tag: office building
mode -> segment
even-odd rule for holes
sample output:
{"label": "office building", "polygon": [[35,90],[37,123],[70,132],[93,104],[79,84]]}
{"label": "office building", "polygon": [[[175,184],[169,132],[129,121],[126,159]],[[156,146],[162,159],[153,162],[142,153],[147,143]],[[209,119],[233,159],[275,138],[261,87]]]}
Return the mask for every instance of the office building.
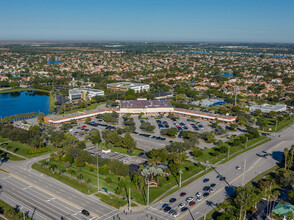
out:
{"label": "office building", "polygon": [[69,90],[69,97],[70,101],[79,100],[79,99],[84,100],[91,99],[95,96],[104,96],[104,91],[102,90],[93,89],[85,88],[74,88]]}
{"label": "office building", "polygon": [[148,84],[137,83],[127,82],[116,82],[118,83],[113,83],[107,84],[107,88],[113,91],[128,91],[130,89],[134,90],[136,92],[140,92],[146,90],[144,91],[149,91],[150,87]]}

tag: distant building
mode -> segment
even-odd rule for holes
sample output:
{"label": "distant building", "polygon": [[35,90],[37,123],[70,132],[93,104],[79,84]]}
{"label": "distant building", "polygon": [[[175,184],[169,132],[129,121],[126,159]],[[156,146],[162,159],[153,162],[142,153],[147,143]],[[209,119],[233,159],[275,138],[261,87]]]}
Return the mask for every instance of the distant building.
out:
{"label": "distant building", "polygon": [[120,113],[123,114],[131,113],[132,114],[141,114],[139,113],[149,114],[166,113],[173,112],[174,108],[171,104],[171,103],[166,100],[121,100],[120,103]]}
{"label": "distant building", "polygon": [[279,104],[273,105],[266,104],[258,105],[253,105],[249,107],[250,111],[253,112],[256,110],[261,110],[261,112],[266,113],[268,113],[272,111],[277,112],[282,112],[286,111],[287,107],[287,105],[278,103]]}
{"label": "distant building", "polygon": [[116,82],[118,83],[113,83],[107,84],[107,88],[113,91],[129,91],[127,90],[132,89],[136,92],[140,92],[146,90],[144,91],[149,91],[150,87],[148,84],[137,83],[127,82]]}
{"label": "distant building", "polygon": [[69,97],[70,101],[82,99],[82,100],[91,99],[95,96],[104,96],[104,91],[102,90],[93,89],[85,88],[74,88],[69,90]]}
{"label": "distant building", "polygon": [[226,103],[223,99],[202,99],[204,100],[193,101],[192,103],[193,105],[204,106],[209,107],[219,105]]}

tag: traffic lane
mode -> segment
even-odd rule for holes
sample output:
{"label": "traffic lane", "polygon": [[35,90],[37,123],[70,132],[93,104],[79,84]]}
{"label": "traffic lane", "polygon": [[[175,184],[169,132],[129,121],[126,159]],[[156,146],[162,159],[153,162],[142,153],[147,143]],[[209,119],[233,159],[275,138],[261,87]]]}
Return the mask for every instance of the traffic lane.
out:
{"label": "traffic lane", "polygon": [[[236,164],[240,165],[240,162],[243,161],[243,158],[248,158],[248,162],[247,167],[246,169],[250,169],[250,167],[257,165],[256,162],[257,160],[262,161],[266,163],[270,162],[270,160],[263,158],[257,157],[256,152],[267,150],[267,151],[272,152],[282,150],[284,143],[274,141],[270,144],[275,145],[271,147],[268,147],[268,144],[264,144],[261,148],[248,151],[241,155],[233,159],[222,165],[220,165],[216,168],[215,172],[211,172],[207,174],[200,180],[200,179],[196,180],[193,184],[190,184],[182,189],[182,191],[191,192],[193,192],[189,194],[192,196],[195,195],[195,191],[200,190],[199,186],[203,187],[203,178],[208,178],[211,180],[215,180],[219,182],[220,181],[216,179],[216,176],[220,174],[227,177],[227,181],[231,182],[230,181],[241,174],[243,171],[239,172],[241,171],[236,170]],[[170,198],[174,197],[178,199],[178,205],[180,202],[184,202],[185,199],[179,197],[179,193],[177,192],[168,197],[167,202]],[[273,157],[272,160],[270,164],[270,166],[274,166],[277,162]],[[161,206],[157,204],[157,208],[161,209]],[[219,185],[216,181],[216,187],[219,187]],[[224,181],[221,185],[225,186],[225,185]],[[172,205],[172,208],[175,208],[175,205]],[[251,175],[257,175],[259,175],[255,173]],[[214,193],[213,192],[211,196],[213,196]],[[253,176],[253,177],[251,179],[255,177]]]}
{"label": "traffic lane", "polygon": [[[33,188],[33,187],[29,188],[28,185],[19,182],[12,177],[10,178],[4,179],[3,178],[1,182],[3,186],[3,194],[29,205],[34,208],[35,208],[35,212],[40,212],[44,214],[48,217],[52,219],[59,218],[62,216],[70,216],[80,210],[74,210],[66,205],[58,201],[54,202],[55,198],[50,197]],[[80,219],[76,218],[72,217],[72,219]]]}
{"label": "traffic lane", "polygon": [[40,220],[50,220],[53,218],[50,218],[44,215],[44,213],[37,211],[36,212],[36,208],[30,205],[24,203],[20,201],[15,199],[16,198],[11,197],[4,193],[0,197],[1,200],[6,201],[4,202],[10,205],[10,206],[14,208],[19,207],[19,210],[24,213],[28,216],[33,217],[33,219]]}
{"label": "traffic lane", "polygon": [[[239,175],[237,176],[233,179],[228,179],[226,180],[230,183],[220,191],[213,194],[209,197],[204,202],[200,202],[198,206],[194,209],[192,208],[191,210],[193,215],[199,215],[199,213],[206,213],[210,212],[213,208],[217,204],[224,201],[224,200],[227,196],[232,194],[235,187],[243,185],[243,179],[244,177],[244,182],[245,184],[249,182],[258,175],[263,172],[276,165],[277,161],[273,158],[264,159],[266,158],[255,157],[256,161],[256,163],[246,169],[245,173],[243,178],[243,172]],[[276,146],[274,146],[272,150],[275,150],[275,147],[279,149],[280,145]],[[191,218],[182,216],[184,220],[185,219],[189,219]],[[284,143],[280,144],[284,146]]]}
{"label": "traffic lane", "polygon": [[102,215],[114,209],[113,208],[103,203],[97,199],[95,199],[92,197],[85,195],[80,192],[57,180],[32,169],[32,170],[28,171],[24,169],[24,170],[15,167],[11,167],[7,170],[19,176],[22,176],[22,178],[36,185],[42,186],[42,188],[69,201],[75,201],[76,204],[83,207],[89,207],[88,209],[94,214]]}
{"label": "traffic lane", "polygon": [[[199,218],[204,216],[204,214],[209,212],[214,209],[217,205],[225,200],[225,198],[233,193],[233,189],[238,186],[241,186],[243,181],[243,174],[241,174],[234,179],[230,182],[228,183],[231,184],[224,187],[219,191],[217,191],[213,194],[208,197],[203,201],[199,203],[193,208],[191,208],[191,212],[194,217],[199,215]],[[271,166],[275,166],[275,162],[272,160],[273,161],[267,160],[259,160],[259,162],[258,166],[245,172],[244,181],[245,184],[249,182],[255,177],[266,170],[269,169],[269,165]],[[181,219],[190,220],[190,216],[183,215],[182,214]]]}

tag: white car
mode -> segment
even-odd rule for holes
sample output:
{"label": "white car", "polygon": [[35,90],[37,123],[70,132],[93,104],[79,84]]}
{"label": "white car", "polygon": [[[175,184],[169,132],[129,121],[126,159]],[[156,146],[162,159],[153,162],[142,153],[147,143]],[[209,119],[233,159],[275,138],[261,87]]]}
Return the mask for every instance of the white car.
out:
{"label": "white car", "polygon": [[194,195],[197,197],[200,197],[202,194],[202,192],[198,192]]}
{"label": "white car", "polygon": [[194,197],[187,197],[186,200],[188,203],[194,200]]}
{"label": "white car", "polygon": [[180,212],[176,212],[171,215],[174,217],[178,217],[180,214]]}
{"label": "white car", "polygon": [[209,191],[211,193],[213,193],[215,190],[212,188],[210,188]]}
{"label": "white car", "polygon": [[196,201],[199,202],[203,200],[203,197],[199,196],[201,197],[197,197]]}
{"label": "white car", "polygon": [[239,166],[237,166],[236,169],[239,170],[242,168]]}
{"label": "white car", "polygon": [[180,208],[182,208],[186,205],[184,203],[180,203],[178,206]]}

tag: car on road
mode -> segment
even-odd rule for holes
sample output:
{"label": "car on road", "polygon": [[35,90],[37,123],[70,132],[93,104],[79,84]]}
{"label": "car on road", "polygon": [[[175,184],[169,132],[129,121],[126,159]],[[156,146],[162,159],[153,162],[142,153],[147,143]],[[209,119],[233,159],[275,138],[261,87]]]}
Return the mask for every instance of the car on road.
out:
{"label": "car on road", "polygon": [[180,203],[178,206],[180,208],[182,208],[186,205],[184,203]]}
{"label": "car on road", "polygon": [[176,200],[176,198],[172,198],[168,201],[171,203],[175,202]]}
{"label": "car on road", "polygon": [[210,186],[205,186],[203,189],[203,191],[209,191],[210,190]]}
{"label": "car on road", "polygon": [[205,192],[203,195],[203,197],[205,197],[209,196],[210,193],[209,192]]}
{"label": "car on road", "polygon": [[242,168],[240,166],[236,166],[236,169],[239,170]]}
{"label": "car on road", "polygon": [[194,197],[187,197],[186,200],[188,203],[194,200]]}
{"label": "car on road", "polygon": [[187,207],[183,207],[182,209],[181,207],[181,212],[184,212],[188,210],[188,208]]}
{"label": "car on road", "polygon": [[194,195],[197,197],[200,197],[202,194],[202,192],[198,192]]}
{"label": "car on road", "polygon": [[172,207],[168,206],[164,208],[163,211],[166,212],[170,211],[172,209],[170,208]]}
{"label": "car on road", "polygon": [[81,212],[83,215],[88,216],[90,215],[89,211],[85,210],[84,208]]}
{"label": "car on road", "polygon": [[189,201],[189,206],[191,206],[195,205],[195,201],[191,201],[190,203]]}
{"label": "car on road", "polygon": [[222,177],[224,176],[220,177],[219,181],[220,180],[221,181],[225,181],[226,179],[226,177]]}
{"label": "car on road", "polygon": [[181,194],[180,192],[180,197],[183,197],[187,195],[185,194],[187,193],[183,192]]}
{"label": "car on road", "polygon": [[211,186],[212,188],[216,186],[216,185],[217,184],[214,183],[210,184],[210,188]]}

